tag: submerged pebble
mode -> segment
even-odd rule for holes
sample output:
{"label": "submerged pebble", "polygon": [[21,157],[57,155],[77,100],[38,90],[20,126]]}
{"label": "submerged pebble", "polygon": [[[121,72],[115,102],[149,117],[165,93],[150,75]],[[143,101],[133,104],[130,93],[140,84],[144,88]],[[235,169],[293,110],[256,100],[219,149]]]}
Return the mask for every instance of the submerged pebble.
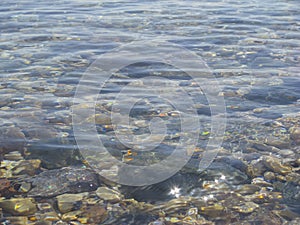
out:
{"label": "submerged pebble", "polygon": [[96,194],[99,198],[112,203],[115,203],[120,201],[122,196],[120,194],[118,191],[105,187],[100,187],[96,190]]}
{"label": "submerged pebble", "polygon": [[28,182],[32,184],[33,188],[28,192],[28,196],[41,197],[47,197],[54,196],[66,193],[77,193],[96,190],[99,185],[98,175],[88,169],[80,168],[72,168],[71,167],[67,168],[57,169],[45,171],[31,178],[24,180],[24,182]]}
{"label": "submerged pebble", "polygon": [[274,157],[269,156],[265,156],[263,160],[265,166],[270,169],[274,172],[284,175],[291,173],[292,169],[290,166],[282,164],[280,160]]}
{"label": "submerged pebble", "polygon": [[10,217],[5,217],[0,220],[3,224],[20,225],[27,225],[29,221],[28,222],[28,217],[26,216],[8,216]]}
{"label": "submerged pebble", "polygon": [[289,131],[290,133],[291,138],[296,144],[300,144],[300,127],[298,127],[294,126],[296,127],[291,127]]}
{"label": "submerged pebble", "polygon": [[0,202],[0,207],[5,211],[13,215],[21,216],[24,215],[29,215],[34,214],[37,210],[37,208],[35,202],[33,198],[14,198],[10,199],[1,199]]}
{"label": "submerged pebble", "polygon": [[81,202],[82,201],[84,197],[88,196],[88,193],[81,193],[77,194],[64,194],[57,196],[56,197],[57,201],[57,205],[60,212],[63,213],[69,212],[76,209],[80,208]]}
{"label": "submerged pebble", "polygon": [[5,127],[5,126],[0,128],[0,150],[1,156],[3,153],[7,153],[12,151],[16,151],[23,152],[25,143],[25,136],[21,129],[17,127]]}

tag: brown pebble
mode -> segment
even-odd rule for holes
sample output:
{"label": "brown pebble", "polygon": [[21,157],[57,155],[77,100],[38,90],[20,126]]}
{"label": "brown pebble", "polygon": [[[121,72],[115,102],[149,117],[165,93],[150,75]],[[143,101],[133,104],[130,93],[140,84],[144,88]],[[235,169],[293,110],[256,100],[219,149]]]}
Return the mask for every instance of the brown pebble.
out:
{"label": "brown pebble", "polygon": [[289,130],[290,134],[290,138],[297,144],[300,144],[300,127],[291,127]]}
{"label": "brown pebble", "polygon": [[239,193],[243,195],[246,195],[253,194],[260,190],[260,187],[258,185],[250,184],[246,184],[244,185],[236,191]]}
{"label": "brown pebble", "polygon": [[268,171],[264,173],[264,176],[265,180],[271,181],[275,179],[275,174],[272,172]]}
{"label": "brown pebble", "polygon": [[286,165],[283,165],[280,161],[280,160],[274,157],[270,156],[265,156],[263,160],[265,166],[269,169],[276,173],[280,173],[279,174],[285,175],[291,172],[292,170],[292,168]]}
{"label": "brown pebble", "polygon": [[13,215],[19,216],[18,215],[22,216],[25,215],[29,215],[34,214],[37,210],[37,208],[33,198],[11,198],[13,199],[8,199],[0,200],[0,207],[5,211]]}
{"label": "brown pebble", "polygon": [[271,137],[267,137],[264,141],[264,143],[268,145],[273,146],[280,149],[288,148],[290,144],[290,141],[288,137],[286,136],[281,137],[277,137],[269,136]]}

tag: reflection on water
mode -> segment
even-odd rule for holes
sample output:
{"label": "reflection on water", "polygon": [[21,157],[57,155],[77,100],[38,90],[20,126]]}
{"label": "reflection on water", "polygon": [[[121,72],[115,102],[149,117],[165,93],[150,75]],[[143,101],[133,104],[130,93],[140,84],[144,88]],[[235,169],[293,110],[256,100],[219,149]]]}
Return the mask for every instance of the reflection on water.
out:
{"label": "reflection on water", "polygon": [[[299,40],[300,10],[298,1],[220,1],[216,0],[206,1],[158,1],[146,2],[141,0],[129,1],[81,1],[71,0],[50,2],[21,0],[17,2],[3,0],[0,9],[0,60],[0,147],[1,169],[0,195],[12,199],[0,200],[0,206],[3,210],[1,221],[8,221],[7,217],[18,216],[23,218],[12,218],[10,224],[26,224],[34,216],[37,221],[47,221],[47,213],[42,210],[46,203],[39,200],[45,197],[53,211],[53,221],[78,221],[83,224],[148,224],[193,224],[217,222],[221,224],[240,224],[247,221],[267,224],[265,215],[269,215],[274,225],[293,220],[296,224],[299,211],[299,132],[300,93],[299,62],[300,44]],[[98,96],[93,117],[84,118],[83,123],[94,123],[99,137],[110,154],[122,162],[134,165],[150,165],[168,157],[180,142],[182,135],[187,144],[185,148],[192,158],[189,164],[173,177],[160,184],[138,188],[120,187],[121,195],[115,185],[84,169],[87,165],[86,161],[99,167],[109,176],[117,173],[109,160],[97,166],[97,158],[92,155],[83,160],[77,147],[72,125],[72,106],[84,110],[88,107],[88,101],[73,106],[73,97],[81,76],[98,57],[122,45],[136,41],[155,39],[169,41],[194,52],[206,62],[222,89],[218,96],[226,99],[227,125],[223,143],[216,161],[205,174],[196,172],[195,165],[201,158],[211,136],[211,112],[206,95],[200,87],[184,72],[169,65],[151,62],[141,62],[124,68],[109,79]],[[159,79],[168,79],[168,83],[164,83],[164,93],[172,93],[172,98],[186,106],[187,102],[183,92],[174,90],[185,90],[194,103],[185,110],[196,110],[199,121],[197,146],[192,148],[190,142],[194,137],[194,133],[182,134],[180,110],[158,95],[148,96],[137,101],[130,112],[130,124],[114,124],[110,117],[111,112],[121,115],[123,105],[115,102],[118,93],[125,87],[135,95],[143,97],[149,85],[139,80],[150,75]],[[33,205],[27,210],[19,210],[8,205],[16,205],[15,199],[20,193],[25,198],[17,204]],[[61,195],[68,191],[75,195],[65,197],[71,202],[65,203],[47,197]],[[137,137],[128,146],[117,138],[133,135]],[[144,151],[147,144],[160,143],[153,151]],[[176,186],[185,194],[168,195]],[[39,189],[49,172],[49,186]],[[99,88],[96,84],[86,81],[87,89]],[[167,126],[151,126],[151,122],[161,121]],[[65,181],[66,191],[62,191],[60,183]],[[218,166],[220,162],[224,164],[223,171]],[[115,189],[103,189],[104,184]],[[157,134],[146,138],[155,130]],[[73,178],[80,169],[78,179]],[[127,102],[136,101],[128,97]],[[51,206],[54,201],[59,207]],[[58,175],[55,179],[52,170]],[[158,132],[166,128],[167,132]],[[87,135],[86,142],[91,143]],[[57,216],[58,211],[64,216]]]}

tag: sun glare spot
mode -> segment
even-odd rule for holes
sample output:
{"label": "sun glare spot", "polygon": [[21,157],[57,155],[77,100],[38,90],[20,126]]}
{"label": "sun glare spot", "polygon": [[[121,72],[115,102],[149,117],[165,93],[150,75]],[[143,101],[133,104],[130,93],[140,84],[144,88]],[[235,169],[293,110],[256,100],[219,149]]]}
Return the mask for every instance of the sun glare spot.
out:
{"label": "sun glare spot", "polygon": [[175,186],[171,188],[169,194],[175,196],[177,198],[181,195],[180,192],[181,190],[182,189],[176,186]]}

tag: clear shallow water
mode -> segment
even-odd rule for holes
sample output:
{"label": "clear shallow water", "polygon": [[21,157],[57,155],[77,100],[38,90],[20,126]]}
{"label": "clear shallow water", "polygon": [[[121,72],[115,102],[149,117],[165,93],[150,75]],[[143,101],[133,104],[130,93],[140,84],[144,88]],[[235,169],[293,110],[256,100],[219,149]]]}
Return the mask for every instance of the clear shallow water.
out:
{"label": "clear shallow water", "polygon": [[[52,120],[60,130],[70,125],[70,107],[77,82],[90,64],[100,55],[106,53],[123,44],[138,40],[150,40],[154,38],[175,43],[194,52],[205,61],[219,81],[220,88],[224,91],[229,117],[252,116],[253,108],[268,107],[268,112],[255,116],[270,118],[280,117],[283,113],[293,113],[300,109],[295,103],[299,97],[299,76],[298,72],[299,62],[299,4],[295,1],[260,2],[260,1],[197,1],[155,1],[148,3],[141,1],[55,1],[51,3],[23,1],[15,3],[4,1],[1,7],[1,35],[0,39],[1,61],[1,117],[4,124],[15,123],[22,127],[53,127]],[[136,74],[134,78],[139,77],[139,73],[147,72],[147,67],[134,68],[125,74]],[[118,84],[108,87],[108,92],[119,91]],[[169,69],[153,67],[149,70],[165,72]]]}
{"label": "clear shallow water", "polygon": [[[0,9],[0,66],[0,124],[3,134],[10,127],[15,127],[25,135],[25,145],[35,158],[43,158],[43,166],[50,169],[68,165],[74,161],[68,152],[76,149],[72,128],[71,107],[76,87],[82,75],[98,56],[109,52],[115,48],[133,41],[158,39],[171,42],[192,51],[203,59],[210,68],[218,81],[224,96],[227,113],[227,128],[232,133],[251,127],[255,127],[283,116],[299,114],[300,82],[299,74],[300,56],[300,6],[298,1],[196,1],[109,1],[52,1],[52,3],[24,1],[13,2],[3,0]],[[101,113],[110,109],[110,105],[116,95],[127,82],[148,75],[161,75],[166,78],[171,78],[173,87],[183,86],[188,89],[195,103],[203,106],[197,108],[201,122],[202,141],[197,146],[202,149],[207,143],[205,132],[209,131],[210,115],[205,96],[196,94],[197,91],[183,73],[165,65],[141,64],[126,68],[105,87],[98,102],[100,106],[97,112]],[[174,111],[174,107],[153,97],[150,101],[140,101],[132,114],[135,119],[148,122],[154,115]],[[110,138],[115,134],[105,121],[98,121],[97,131],[101,134],[106,146],[116,157],[122,158],[128,147]],[[158,159],[166,157],[159,152],[170,152],[176,145],[176,135],[179,129],[179,119],[171,118],[167,121],[169,138],[158,151]],[[243,141],[232,138],[222,145],[231,153],[239,153],[244,151]],[[20,135],[7,136],[3,135],[2,141],[7,148],[13,148],[8,143],[20,140]],[[138,135],[150,132],[144,125],[132,125],[131,129]],[[132,90],[143,94],[144,85]],[[146,161],[150,156],[146,154],[136,164]],[[244,134],[248,139],[255,135],[250,131]],[[96,88],[92,85],[86,88]],[[181,102],[180,92],[178,98]]]}

